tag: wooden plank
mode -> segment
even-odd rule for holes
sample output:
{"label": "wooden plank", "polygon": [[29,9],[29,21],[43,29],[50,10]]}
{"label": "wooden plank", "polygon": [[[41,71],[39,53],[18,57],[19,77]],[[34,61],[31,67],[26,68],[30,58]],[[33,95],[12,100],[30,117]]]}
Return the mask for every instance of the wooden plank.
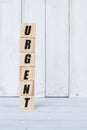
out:
{"label": "wooden plank", "polygon": [[70,87],[71,85],[70,90],[70,96],[73,97],[87,97],[87,48],[86,50],[87,46],[87,28],[86,30],[87,26],[86,22],[87,20],[87,9],[86,4],[87,6],[87,1],[85,0],[71,0],[70,5],[70,22],[71,20],[70,25],[70,60],[71,58],[70,63],[70,75],[71,79],[70,84],[71,82]]}
{"label": "wooden plank", "polygon": [[35,39],[31,38],[21,38],[20,41],[20,52],[35,52]]}
{"label": "wooden plank", "polygon": [[68,96],[68,62],[68,28],[68,0],[46,0],[46,96]]}
{"label": "wooden plank", "polygon": [[35,68],[36,66],[35,71],[35,96],[44,97],[45,95],[45,0],[22,0],[23,4],[22,2],[22,22],[24,22],[35,23],[36,25],[36,33],[35,52],[36,52],[35,57],[36,61],[35,59]]}
{"label": "wooden plank", "polygon": [[34,108],[34,97],[32,96],[20,96],[20,108],[22,109],[29,110],[33,110]]}
{"label": "wooden plank", "polygon": [[26,80],[24,81],[30,80],[34,80],[34,69],[35,71],[34,67],[20,67],[20,80]]}
{"label": "wooden plank", "polygon": [[[87,105],[87,99],[85,98],[35,98],[35,103],[36,101],[37,107],[38,105],[40,109],[41,108],[41,109],[46,107],[49,106],[59,106],[63,108],[66,107],[70,108],[68,107],[73,107],[74,108],[75,106],[76,110],[76,111],[71,110],[73,111],[71,112],[79,112],[80,109],[82,112],[85,112]],[[0,100],[0,110],[5,110],[6,108],[8,112],[8,110],[11,105],[15,107],[13,108],[12,106],[11,109],[16,110],[16,108],[18,105],[19,98],[17,97],[14,98],[14,97],[9,98],[11,97],[1,97]],[[5,108],[4,105],[4,103],[6,106],[9,106]],[[52,110],[57,111],[55,109]],[[15,105],[14,103],[15,101]],[[40,107],[41,105],[42,107]],[[67,110],[68,112],[68,109]]]}
{"label": "wooden plank", "polygon": [[[58,128],[59,127],[53,127],[55,128],[49,127],[43,129],[47,130],[50,129],[51,130],[55,130],[53,129],[57,130]],[[73,130],[72,126],[71,128],[59,128],[61,130]],[[84,130],[82,129],[86,130],[87,128],[83,128],[85,127],[81,128],[77,127],[76,130],[78,128],[80,130]],[[32,126],[31,130],[36,130],[35,126],[34,129]],[[42,128],[37,128],[37,130],[40,130]],[[31,128],[26,129],[29,130]]]}
{"label": "wooden plank", "polygon": [[20,34],[21,16],[21,0],[6,0],[2,1],[2,0],[0,2],[0,74],[0,96],[16,96],[18,93],[18,88],[19,70],[19,38]]}
{"label": "wooden plank", "polygon": [[30,37],[31,38],[35,38],[36,34],[35,36],[36,32],[36,28],[35,24],[31,23],[22,23],[21,30],[21,37],[22,37],[26,38],[24,37],[29,38]]}
{"label": "wooden plank", "polygon": [[[41,130],[39,129],[45,130],[43,129],[48,130],[48,129],[53,130],[55,129],[56,130],[58,129],[61,130],[68,130],[66,129],[70,130],[77,129],[82,130],[86,130],[87,126],[87,124],[84,120],[84,122],[78,121],[77,122],[71,121],[73,122],[65,121],[59,121],[61,122],[55,121],[32,121],[22,120],[24,121],[18,120],[11,120],[13,121],[9,120],[6,122],[6,119],[4,122],[4,120],[0,122],[0,126],[1,126],[0,128],[3,130],[11,130],[11,128],[13,128],[12,130],[16,130],[14,129],[20,130],[20,129],[24,130],[28,129],[26,130]],[[5,124],[7,125],[4,125]]]}
{"label": "wooden plank", "polygon": [[21,81],[19,85],[19,95],[24,96],[22,95],[34,96],[34,81]]}
{"label": "wooden plank", "polygon": [[76,121],[78,122],[71,121],[73,122],[69,121],[71,122],[67,121],[59,121],[61,122],[55,121],[35,121],[21,120],[11,120],[13,121],[9,120],[5,121],[7,120],[3,121],[5,120],[2,121],[2,119],[0,123],[0,128],[3,130],[11,130],[11,128],[16,128],[14,129],[20,130],[20,128],[23,130],[27,130],[25,129],[30,130],[28,129],[33,130],[41,130],[39,129],[45,130],[43,129],[49,130],[47,129],[54,130],[52,129],[58,130],[56,129],[65,130],[63,129],[68,130],[66,129],[70,130],[77,129],[82,130],[86,130],[87,126],[87,125],[86,121]]}
{"label": "wooden plank", "polygon": [[[11,126],[7,125],[7,127],[6,126],[2,126],[0,127],[1,128],[1,130],[15,130],[16,128],[17,130],[26,130],[27,129],[27,130],[41,130],[41,129],[44,130],[45,129],[46,130],[50,129],[50,130],[54,130],[54,129],[56,130],[59,129],[59,130],[73,130],[73,129],[78,129],[78,130],[86,130],[87,129],[87,126],[86,123],[83,122],[75,122],[73,121],[73,122],[69,122],[69,121],[68,122],[64,122],[64,121],[58,122],[58,121],[15,121],[14,119],[13,121],[10,120],[8,121],[7,121],[7,123],[6,123],[6,120],[4,124],[7,124],[8,123],[8,124],[10,124]],[[11,122],[13,122],[14,121],[14,124],[12,123],[13,124],[13,128],[11,124]],[[79,123],[79,125],[76,125],[76,123],[78,124]],[[67,126],[67,123],[68,123],[68,126]],[[21,124],[19,125],[19,124]],[[83,126],[83,125],[85,125]],[[2,122],[2,121],[1,122]],[[4,121],[3,121],[4,122]],[[62,124],[63,123],[63,124]],[[81,124],[80,124],[81,123]],[[7,128],[7,129],[6,129]]]}
{"label": "wooden plank", "polygon": [[12,126],[9,127],[9,124],[6,128],[6,126],[1,127],[2,130],[16,130],[14,129],[19,130],[25,130],[25,128],[15,127],[16,126],[12,127],[14,126],[10,127]]}
{"label": "wooden plank", "polygon": [[[6,121],[13,120],[22,122],[27,121],[27,123],[29,122],[31,124],[30,122],[41,121],[49,122],[48,124],[53,121],[53,122],[60,124],[61,121],[61,124],[65,122],[67,128],[69,125],[69,128],[71,123],[72,125],[72,127],[87,127],[87,111],[85,111],[83,110],[85,109],[87,110],[87,99],[82,98],[78,99],[68,99],[48,98],[39,98],[35,99],[35,111],[31,112],[32,111],[26,111],[28,112],[19,109],[19,98],[1,98],[0,101],[0,120],[5,122]],[[67,107],[67,111],[64,111],[64,107],[66,106]],[[63,109],[62,111],[58,111],[59,109]],[[24,122],[25,126],[27,125]],[[1,123],[0,121],[0,125],[1,127]],[[68,107],[72,106],[71,107],[71,108]],[[63,126],[63,125],[60,126],[64,127]],[[76,111],[75,109],[76,107]],[[38,125],[40,125],[39,123]],[[20,126],[20,123],[19,124]]]}
{"label": "wooden plank", "polygon": [[35,54],[33,53],[28,53],[30,52],[26,53],[20,53],[20,66],[35,66]]}

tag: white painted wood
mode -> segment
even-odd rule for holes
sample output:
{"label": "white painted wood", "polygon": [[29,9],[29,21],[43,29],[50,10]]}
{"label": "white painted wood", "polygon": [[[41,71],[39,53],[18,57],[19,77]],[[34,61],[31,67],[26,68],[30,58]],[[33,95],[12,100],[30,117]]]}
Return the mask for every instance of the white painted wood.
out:
{"label": "white painted wood", "polygon": [[[86,14],[87,10],[86,4],[87,6],[87,1],[85,0],[70,0],[70,12],[69,12],[69,8],[68,4],[69,0],[46,0],[46,96],[68,96],[68,60],[68,53],[69,49],[68,44],[69,37],[68,26],[68,13],[71,13],[70,14],[70,96],[73,97],[87,97],[87,61],[86,63],[87,57],[87,53],[86,49],[87,45],[87,26],[86,24],[87,18]],[[19,75],[19,39],[20,35],[21,13],[21,0],[0,0],[0,96],[13,96],[18,95]],[[44,97],[45,95],[45,0],[22,0],[22,22],[31,22],[36,23],[36,62],[35,68],[36,66],[35,73],[35,96],[40,96]]]}
{"label": "white painted wood", "polygon": [[[26,130],[25,128],[21,128],[21,127],[13,127],[13,126],[12,127],[11,126],[9,127],[9,125],[7,127],[0,127],[1,128],[1,130]],[[27,130],[28,130],[28,129]]]}
{"label": "white painted wood", "polygon": [[73,97],[77,97],[75,96],[82,97],[87,97],[87,0],[71,0],[70,5],[70,77],[71,81],[69,82],[71,83],[70,88],[70,96]]}
{"label": "white painted wood", "polygon": [[46,0],[46,96],[68,96],[68,0]]}
{"label": "white painted wood", "polygon": [[11,130],[12,127],[12,130],[18,129],[17,130],[23,129],[21,130],[45,130],[55,130],[74,130],[87,130],[87,98],[72,98],[68,99],[56,98],[36,98],[35,101],[36,106],[34,111],[30,111],[22,110],[19,109],[19,98],[0,98],[0,129],[3,130]]}
{"label": "white painted wood", "polygon": [[36,50],[35,61],[35,95],[38,96],[44,97],[45,93],[45,0],[23,0],[22,3],[22,22],[26,22],[35,23],[36,25],[36,45],[35,52]]}
{"label": "white painted wood", "polygon": [[21,14],[21,0],[0,0],[0,96],[17,95],[18,91],[19,77],[19,42],[20,32]]}

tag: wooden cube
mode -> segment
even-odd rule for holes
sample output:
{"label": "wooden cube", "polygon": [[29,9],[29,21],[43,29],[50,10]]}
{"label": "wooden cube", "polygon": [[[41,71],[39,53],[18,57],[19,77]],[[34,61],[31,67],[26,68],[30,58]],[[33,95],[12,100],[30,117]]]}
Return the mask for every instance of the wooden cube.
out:
{"label": "wooden cube", "polygon": [[21,38],[20,41],[20,52],[35,52],[35,39],[31,38]]}
{"label": "wooden cube", "polygon": [[35,54],[33,53],[20,53],[20,66],[35,66]]}
{"label": "wooden cube", "polygon": [[22,109],[29,110],[33,110],[34,108],[34,96],[20,96],[20,108]]}
{"label": "wooden cube", "polygon": [[24,81],[30,80],[34,80],[34,67],[20,67],[20,80],[26,80]]}
{"label": "wooden cube", "polygon": [[36,29],[35,24],[31,23],[23,23],[21,27],[21,37],[25,38],[25,37],[27,38],[32,37],[30,38],[35,38],[35,33]]}
{"label": "wooden cube", "polygon": [[20,94],[19,92],[19,95],[24,96],[28,95],[29,96],[34,96],[34,81],[20,81],[19,90]]}
{"label": "wooden cube", "polygon": [[35,56],[34,58],[35,54],[33,53],[28,53],[30,52],[26,53],[20,53],[20,66],[34,66],[35,64]]}

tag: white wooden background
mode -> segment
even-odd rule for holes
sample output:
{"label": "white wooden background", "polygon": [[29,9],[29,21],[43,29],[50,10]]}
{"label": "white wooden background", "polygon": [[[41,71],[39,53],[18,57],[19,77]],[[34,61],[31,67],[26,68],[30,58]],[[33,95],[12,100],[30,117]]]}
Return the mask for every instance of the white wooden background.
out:
{"label": "white wooden background", "polygon": [[68,34],[68,0],[47,0],[46,3],[46,96],[68,96],[68,37],[69,39]]}
{"label": "white wooden background", "polygon": [[87,97],[87,41],[87,0],[0,0],[0,96],[13,96],[18,95],[19,75],[19,48],[20,28],[21,22],[32,22],[36,23],[37,30],[36,33],[36,59],[35,68],[36,66],[35,75],[35,95],[40,97],[49,96],[59,96],[68,97],[66,96],[75,97]]}

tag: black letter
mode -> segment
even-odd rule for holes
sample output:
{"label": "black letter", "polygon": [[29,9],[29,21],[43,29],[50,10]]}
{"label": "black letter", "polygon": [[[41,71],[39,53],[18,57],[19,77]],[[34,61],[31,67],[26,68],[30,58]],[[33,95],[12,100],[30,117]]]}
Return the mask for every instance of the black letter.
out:
{"label": "black letter", "polygon": [[31,44],[31,40],[26,40],[25,47],[25,49],[30,49]]}
{"label": "black letter", "polygon": [[25,63],[30,63],[30,62],[31,55],[30,54],[26,54],[25,59]]}
{"label": "black letter", "polygon": [[25,29],[25,35],[29,35],[31,31],[31,26],[26,26]]}
{"label": "black letter", "polygon": [[28,77],[26,77],[30,74],[28,74],[29,70],[25,70],[24,79],[26,79],[27,81]]}
{"label": "black letter", "polygon": [[23,94],[26,94],[24,93],[28,94],[29,92],[30,85],[28,84],[27,86],[25,83],[24,88]]}
{"label": "black letter", "polygon": [[25,107],[28,107],[28,101],[31,99],[29,98],[25,98],[26,103],[25,101]]}

